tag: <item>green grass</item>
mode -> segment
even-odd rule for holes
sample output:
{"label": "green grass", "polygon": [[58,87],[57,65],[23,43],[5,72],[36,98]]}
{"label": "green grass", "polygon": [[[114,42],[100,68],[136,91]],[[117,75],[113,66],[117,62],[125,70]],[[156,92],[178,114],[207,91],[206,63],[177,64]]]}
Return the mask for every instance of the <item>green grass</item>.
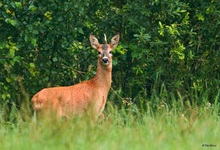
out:
{"label": "green grass", "polygon": [[[207,104],[207,106],[184,108],[177,107],[169,108],[165,105],[161,105],[157,110],[150,110],[145,113],[140,113],[135,109],[131,109],[130,111],[123,109],[118,110],[109,106],[105,111],[106,117],[103,121],[94,123],[90,120],[85,118],[79,119],[54,121],[56,120],[48,119],[35,123],[29,118],[23,119],[24,114],[17,112],[16,123],[8,122],[4,121],[0,116],[0,150],[7,150],[65,150],[69,149],[78,150],[143,150],[148,149],[179,150],[190,149],[199,150],[205,148],[210,149],[210,144],[212,144],[212,149],[220,149],[220,130],[219,109],[211,105]],[[204,148],[203,144],[206,144]]]}

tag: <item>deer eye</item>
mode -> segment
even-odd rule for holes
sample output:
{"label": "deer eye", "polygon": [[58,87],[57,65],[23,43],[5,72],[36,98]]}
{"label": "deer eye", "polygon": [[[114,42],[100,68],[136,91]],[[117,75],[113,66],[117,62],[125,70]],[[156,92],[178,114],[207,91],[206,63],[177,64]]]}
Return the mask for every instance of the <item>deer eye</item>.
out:
{"label": "deer eye", "polygon": [[100,55],[101,53],[99,50],[98,54]]}
{"label": "deer eye", "polygon": [[112,54],[112,51],[108,52],[111,54]]}

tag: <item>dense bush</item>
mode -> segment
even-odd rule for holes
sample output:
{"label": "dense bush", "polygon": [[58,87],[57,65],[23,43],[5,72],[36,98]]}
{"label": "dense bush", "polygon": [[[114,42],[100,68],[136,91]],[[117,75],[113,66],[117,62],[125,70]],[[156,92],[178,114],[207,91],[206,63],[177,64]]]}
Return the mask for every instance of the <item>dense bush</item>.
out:
{"label": "dense bush", "polygon": [[215,104],[219,101],[220,89],[220,6],[220,2],[214,0],[206,1],[188,0],[183,2],[179,0],[145,0],[133,1],[129,0],[99,1],[88,0],[82,1],[58,1],[52,0],[44,1],[34,0],[10,1],[2,0],[0,4],[0,69],[1,73],[0,80],[0,107],[6,109],[8,113],[13,111],[11,106],[15,104],[20,109],[24,101],[29,101],[31,96],[43,87],[62,85],[70,85],[90,78],[95,75],[96,67],[96,52],[89,46],[88,37],[90,33],[99,37],[103,42],[103,33],[107,34],[109,38],[119,32],[121,36],[120,44],[114,52],[113,80],[112,89],[110,92],[109,100],[114,102],[121,106],[125,104],[130,105],[136,105],[144,110],[147,102],[157,105],[161,102],[171,104],[173,98],[178,99],[179,95],[185,100],[196,104],[200,104],[207,100]]}

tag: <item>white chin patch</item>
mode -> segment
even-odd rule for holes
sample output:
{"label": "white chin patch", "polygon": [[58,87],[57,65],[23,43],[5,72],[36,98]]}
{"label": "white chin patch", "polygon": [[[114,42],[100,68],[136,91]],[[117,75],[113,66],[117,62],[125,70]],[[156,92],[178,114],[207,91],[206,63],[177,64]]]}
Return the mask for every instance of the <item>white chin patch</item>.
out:
{"label": "white chin patch", "polygon": [[101,63],[105,66],[106,66],[110,63],[108,62],[104,63],[104,62]]}

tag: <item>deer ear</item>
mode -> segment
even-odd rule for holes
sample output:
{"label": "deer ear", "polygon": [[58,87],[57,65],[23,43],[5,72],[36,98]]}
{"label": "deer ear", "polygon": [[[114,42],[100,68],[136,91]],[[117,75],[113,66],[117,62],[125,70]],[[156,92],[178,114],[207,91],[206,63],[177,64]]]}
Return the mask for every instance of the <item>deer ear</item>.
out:
{"label": "deer ear", "polygon": [[110,45],[111,45],[113,49],[118,45],[120,36],[121,35],[117,34],[113,37],[112,37]]}
{"label": "deer ear", "polygon": [[95,36],[91,35],[90,36],[89,38],[91,46],[95,49],[98,49],[99,45],[100,45],[98,40]]}

